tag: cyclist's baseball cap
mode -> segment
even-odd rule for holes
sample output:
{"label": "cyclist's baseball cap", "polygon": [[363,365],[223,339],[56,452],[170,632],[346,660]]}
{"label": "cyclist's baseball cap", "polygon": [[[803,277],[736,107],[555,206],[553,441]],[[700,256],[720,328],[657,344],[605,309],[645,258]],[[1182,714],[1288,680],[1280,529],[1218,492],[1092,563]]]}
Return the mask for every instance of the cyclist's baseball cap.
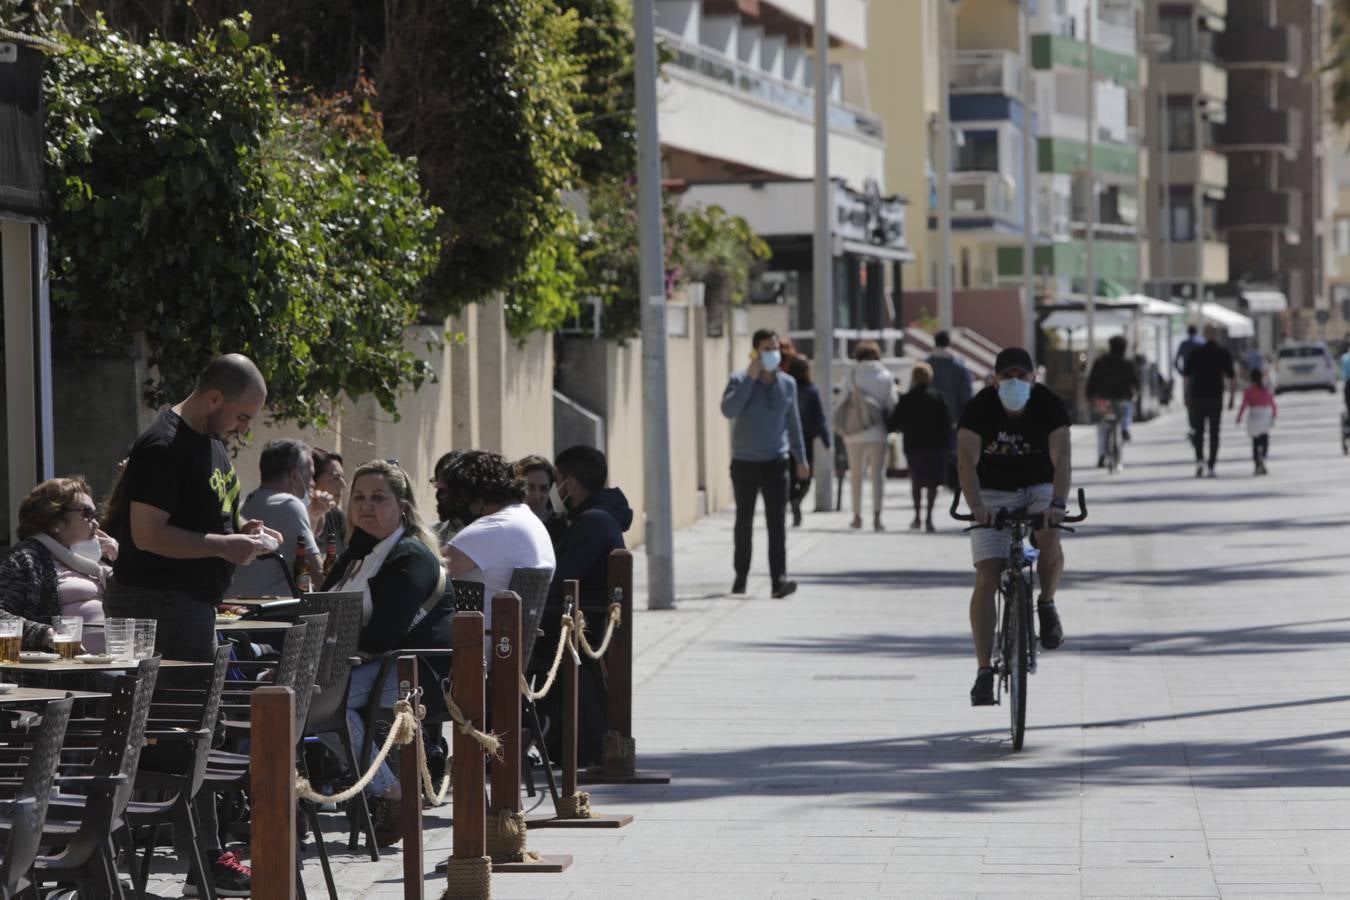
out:
{"label": "cyclist's baseball cap", "polygon": [[1002,350],[997,356],[995,364],[995,374],[1002,375],[1011,370],[1017,370],[1029,374],[1035,372],[1035,367],[1030,355],[1025,349],[1017,347],[1010,347]]}

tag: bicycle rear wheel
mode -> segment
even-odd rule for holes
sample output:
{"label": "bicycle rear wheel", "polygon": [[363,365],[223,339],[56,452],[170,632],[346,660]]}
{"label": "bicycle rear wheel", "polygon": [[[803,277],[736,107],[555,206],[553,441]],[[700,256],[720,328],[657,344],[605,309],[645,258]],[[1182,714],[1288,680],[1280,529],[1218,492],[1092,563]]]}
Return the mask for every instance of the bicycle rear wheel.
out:
{"label": "bicycle rear wheel", "polygon": [[1113,475],[1119,470],[1121,455],[1121,445],[1120,426],[1118,421],[1112,421],[1107,433],[1107,450],[1108,474]]}
{"label": "bicycle rear wheel", "polygon": [[1006,599],[1005,662],[1008,672],[1008,696],[1013,750],[1020,751],[1023,747],[1025,731],[1029,666],[1029,647],[1027,635],[1030,628],[1030,604],[1028,586],[1019,576],[1010,580],[1010,592]]}

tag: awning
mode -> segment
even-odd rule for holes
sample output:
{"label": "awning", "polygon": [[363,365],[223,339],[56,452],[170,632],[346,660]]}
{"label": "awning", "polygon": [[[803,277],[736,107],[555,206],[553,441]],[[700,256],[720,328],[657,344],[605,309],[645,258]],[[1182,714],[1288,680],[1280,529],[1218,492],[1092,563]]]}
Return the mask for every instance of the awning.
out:
{"label": "awning", "polygon": [[1288,307],[1287,296],[1282,292],[1275,290],[1244,290],[1239,294],[1251,313],[1274,313],[1286,311]]}
{"label": "awning", "polygon": [[1215,303],[1203,303],[1201,307],[1201,314],[1206,321],[1224,328],[1230,338],[1248,338],[1255,336],[1255,329],[1252,319],[1235,311]]}
{"label": "awning", "polygon": [[[911,262],[915,260],[915,254],[907,249],[896,248],[852,240],[844,239],[837,242],[840,251],[878,260],[897,262]],[[842,255],[837,251],[835,255]]]}

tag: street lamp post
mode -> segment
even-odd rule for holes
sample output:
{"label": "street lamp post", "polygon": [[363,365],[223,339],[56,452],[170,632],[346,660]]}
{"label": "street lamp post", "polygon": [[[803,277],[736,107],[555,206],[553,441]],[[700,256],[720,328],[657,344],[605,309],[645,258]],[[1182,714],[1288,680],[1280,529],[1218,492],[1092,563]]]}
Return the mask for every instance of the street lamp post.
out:
{"label": "street lamp post", "polygon": [[[828,78],[828,43],[826,0],[815,0],[814,112],[815,116],[815,178],[813,258],[813,290],[815,377],[820,393],[827,403],[832,402],[834,338],[833,331],[833,253],[830,208],[832,201],[829,173]],[[832,452],[818,452],[813,455],[816,486],[816,509],[821,512],[833,510],[834,458]]]}

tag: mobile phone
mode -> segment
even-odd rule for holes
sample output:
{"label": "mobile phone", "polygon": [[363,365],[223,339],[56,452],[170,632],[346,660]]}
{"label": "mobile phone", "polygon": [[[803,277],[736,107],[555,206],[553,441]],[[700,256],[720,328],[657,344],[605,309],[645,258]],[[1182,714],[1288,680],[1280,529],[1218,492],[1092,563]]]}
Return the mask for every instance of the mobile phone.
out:
{"label": "mobile phone", "polygon": [[752,349],[749,354],[749,360],[752,362],[758,360],[760,357],[760,352],[756,349]]}

